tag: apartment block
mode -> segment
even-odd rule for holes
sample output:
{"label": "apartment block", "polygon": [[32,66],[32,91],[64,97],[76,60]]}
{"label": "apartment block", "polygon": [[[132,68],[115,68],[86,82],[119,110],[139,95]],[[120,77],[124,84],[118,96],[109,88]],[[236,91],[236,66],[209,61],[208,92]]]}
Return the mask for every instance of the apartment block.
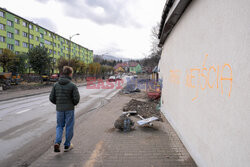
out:
{"label": "apartment block", "polygon": [[[53,59],[54,62],[61,57],[68,58],[70,53],[71,58],[76,57],[88,64],[93,62],[93,50],[88,49],[63,37],[56,33],[28,20],[9,11],[5,9],[0,7],[0,54],[5,47],[11,50],[16,54],[25,53],[31,48],[35,47],[39,45],[47,48],[50,55]],[[0,66],[0,72],[2,69]],[[71,51],[68,49],[71,48]]]}

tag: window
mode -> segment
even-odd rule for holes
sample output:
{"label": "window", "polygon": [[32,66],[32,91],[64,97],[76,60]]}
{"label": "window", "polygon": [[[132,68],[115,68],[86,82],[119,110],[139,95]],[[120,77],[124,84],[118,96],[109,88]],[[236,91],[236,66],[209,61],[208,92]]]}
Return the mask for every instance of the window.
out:
{"label": "window", "polygon": [[19,30],[17,29],[15,29],[15,34],[18,34],[19,36]]}
{"label": "window", "polygon": [[29,24],[29,29],[32,29],[33,31],[33,25]]}
{"label": "window", "polygon": [[28,34],[25,32],[23,32],[23,36],[26,37],[28,37]]}
{"label": "window", "polygon": [[36,37],[36,41],[39,41],[39,37]]}
{"label": "window", "polygon": [[0,17],[6,18],[5,17],[5,13],[1,11],[0,12]]}
{"label": "window", "polygon": [[19,55],[19,51],[16,51],[15,54],[18,55]]}
{"label": "window", "polygon": [[0,28],[1,30],[5,30],[5,25],[0,23]]}
{"label": "window", "polygon": [[48,45],[51,45],[51,42],[46,40],[44,40],[44,43]]}
{"label": "window", "polygon": [[45,45],[42,43],[40,43],[40,46],[43,47]]}
{"label": "window", "polygon": [[58,48],[60,48],[60,44],[58,44]]}
{"label": "window", "polygon": [[44,31],[44,35],[48,34],[46,33],[48,32]]}
{"label": "window", "polygon": [[54,40],[56,38],[54,34],[53,37]]}
{"label": "window", "polygon": [[37,27],[35,28],[38,33],[39,29],[39,28]]}
{"label": "window", "polygon": [[17,18],[15,18],[15,23],[19,24],[20,22],[21,21]]}
{"label": "window", "polygon": [[17,46],[21,45],[20,44],[19,40],[15,40],[15,45]]}
{"label": "window", "polygon": [[57,44],[53,43],[53,46],[56,47],[56,45]]}
{"label": "window", "polygon": [[33,39],[33,35],[31,33],[29,36],[30,39]]}
{"label": "window", "polygon": [[54,54],[56,54],[56,51],[54,51]]}
{"label": "window", "polygon": [[40,37],[43,38],[43,34],[41,33],[40,32]]}
{"label": "window", "polygon": [[23,42],[23,47],[27,48],[28,46],[29,45],[25,42]]}
{"label": "window", "polygon": [[7,25],[13,27],[13,22],[9,20],[7,20]]}
{"label": "window", "polygon": [[0,42],[5,42],[5,37],[4,36],[0,36]]}
{"label": "window", "polygon": [[27,23],[23,21],[23,26],[26,27],[27,27]]}
{"label": "window", "polygon": [[10,38],[14,38],[14,34],[10,32],[7,32],[7,37]]}
{"label": "window", "polygon": [[48,34],[51,38],[51,34],[49,33]]}
{"label": "window", "polygon": [[14,45],[12,44],[7,44],[7,48],[11,50],[15,49],[14,48]]}
{"label": "window", "polygon": [[50,55],[52,52],[52,50],[50,48],[49,51]]}
{"label": "window", "polygon": [[68,51],[68,48],[65,49]]}
{"label": "window", "polygon": [[58,51],[58,55],[60,55],[60,51]]}
{"label": "window", "polygon": [[33,44],[30,44],[30,48],[33,48]]}

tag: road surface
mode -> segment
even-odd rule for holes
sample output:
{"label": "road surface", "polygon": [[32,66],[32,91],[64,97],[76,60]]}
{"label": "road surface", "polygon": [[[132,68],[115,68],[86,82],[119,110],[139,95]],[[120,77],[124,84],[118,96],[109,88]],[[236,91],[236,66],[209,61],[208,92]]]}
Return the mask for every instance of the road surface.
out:
{"label": "road surface", "polygon": [[[44,94],[14,99],[0,102],[0,142],[1,146],[0,153],[0,162],[1,166],[17,166],[17,164],[25,166],[25,163],[29,164],[33,160],[34,160],[49,148],[53,142],[55,134],[56,120],[56,115],[55,106],[49,100],[49,93],[44,93]],[[103,106],[113,96],[118,93],[119,89],[87,89],[86,86],[78,87],[80,93],[81,99],[79,103],[76,108],[76,119],[81,116],[87,113],[92,111],[97,108]]]}

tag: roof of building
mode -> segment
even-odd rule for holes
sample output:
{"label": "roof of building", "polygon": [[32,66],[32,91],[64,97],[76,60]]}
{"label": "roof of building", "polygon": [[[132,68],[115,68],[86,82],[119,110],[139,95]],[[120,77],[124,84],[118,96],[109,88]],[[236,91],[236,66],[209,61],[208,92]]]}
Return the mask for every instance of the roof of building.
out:
{"label": "roof of building", "polygon": [[120,67],[124,68],[125,67],[135,67],[140,63],[134,62],[123,62],[125,63],[121,63],[115,64],[117,65],[113,68],[116,69]]}
{"label": "roof of building", "polygon": [[137,62],[129,62],[129,67],[135,67],[139,64]]}
{"label": "roof of building", "polygon": [[[173,28],[180,18],[189,4],[192,0],[181,0],[177,1],[173,0],[166,0],[166,1],[162,14],[162,16],[159,31],[158,35],[159,41],[159,46],[162,46],[167,38],[171,32]],[[173,7],[174,9],[172,10],[171,8]]]}

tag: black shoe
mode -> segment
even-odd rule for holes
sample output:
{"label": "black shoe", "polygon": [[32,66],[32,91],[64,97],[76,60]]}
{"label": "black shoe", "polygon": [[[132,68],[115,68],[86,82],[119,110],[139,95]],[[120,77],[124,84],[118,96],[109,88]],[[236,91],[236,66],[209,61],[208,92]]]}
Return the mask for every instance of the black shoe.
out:
{"label": "black shoe", "polygon": [[70,146],[64,146],[64,152],[67,152],[73,149],[73,144],[71,142]]}
{"label": "black shoe", "polygon": [[60,143],[59,145],[58,143],[54,145],[54,152],[60,152]]}

